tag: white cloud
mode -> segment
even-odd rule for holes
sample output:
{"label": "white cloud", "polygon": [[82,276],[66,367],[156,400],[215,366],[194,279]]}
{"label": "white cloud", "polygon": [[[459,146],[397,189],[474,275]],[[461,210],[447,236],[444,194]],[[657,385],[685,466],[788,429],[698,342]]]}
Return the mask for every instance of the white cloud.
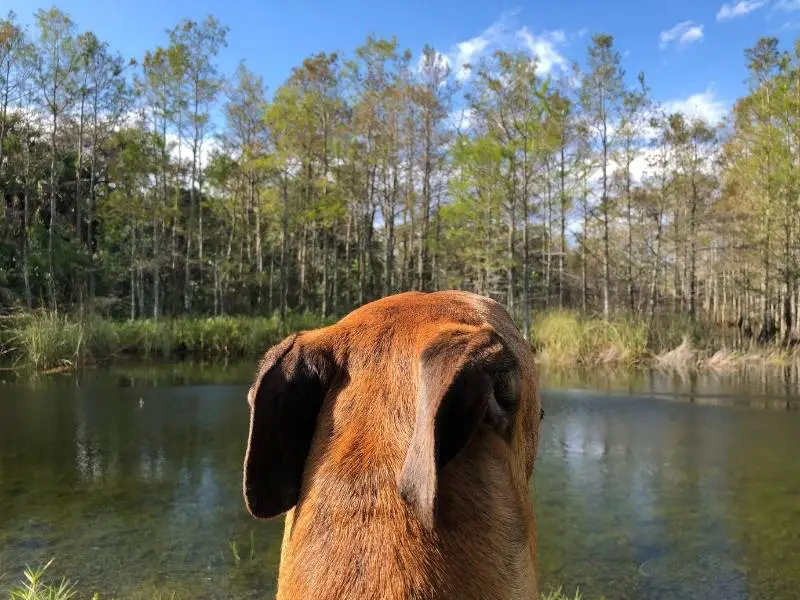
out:
{"label": "white cloud", "polygon": [[691,19],[680,23],[668,30],[662,31],[659,37],[661,50],[667,48],[670,44],[675,43],[679,46],[683,46],[703,39],[704,35],[704,25],[700,24],[695,24]]}
{"label": "white cloud", "polygon": [[681,36],[680,41],[686,43],[701,40],[704,36],[703,30],[704,26],[700,25],[701,26],[693,26],[688,30]]}
{"label": "white cloud", "polygon": [[[480,58],[493,49],[500,49],[510,51],[523,49],[538,57],[537,73],[544,75],[556,68],[566,69],[568,63],[559,50],[560,46],[567,45],[570,37],[574,37],[575,33],[569,36],[562,30],[547,31],[540,34],[534,34],[526,26],[516,28],[515,18],[519,10],[505,13],[479,35],[455,44],[447,57],[457,80],[463,83],[470,78],[471,72],[467,65],[472,65]],[[586,31],[581,29],[577,36],[585,35]]]}
{"label": "white cloud", "polygon": [[722,5],[716,16],[716,20],[719,22],[729,20],[738,17],[744,16],[760,8],[766,4],[766,0],[741,0],[734,4],[730,4],[726,3]]}
{"label": "white cloud", "polygon": [[508,23],[519,11],[513,11],[504,14],[487,28],[479,35],[456,44],[451,54],[451,62],[457,80],[462,82],[470,78],[471,72],[468,66],[476,60],[492,45],[500,44],[508,34]]}
{"label": "white cloud", "polygon": [[676,99],[665,102],[663,105],[664,110],[668,113],[681,112],[690,117],[701,117],[712,125],[716,125],[721,121],[728,111],[727,105],[718,98],[712,85],[709,85],[705,91],[693,94],[684,99]]}
{"label": "white cloud", "polygon": [[567,65],[567,61],[559,52],[556,47],[566,42],[566,36],[562,30],[557,30],[550,32],[546,32],[539,36],[532,34],[527,27],[522,27],[516,34],[519,39],[527,50],[537,58],[537,63],[536,72],[540,75],[545,75],[549,73],[556,67],[564,69]]}
{"label": "white cloud", "polygon": [[786,12],[791,12],[800,11],[800,0],[780,0],[775,4],[774,9],[779,10]]}
{"label": "white cloud", "polygon": [[464,81],[469,78],[470,74],[469,66],[475,58],[476,58],[489,46],[489,40],[481,36],[478,36],[469,40],[457,44],[457,53],[455,59],[455,70],[456,78],[460,81]]}

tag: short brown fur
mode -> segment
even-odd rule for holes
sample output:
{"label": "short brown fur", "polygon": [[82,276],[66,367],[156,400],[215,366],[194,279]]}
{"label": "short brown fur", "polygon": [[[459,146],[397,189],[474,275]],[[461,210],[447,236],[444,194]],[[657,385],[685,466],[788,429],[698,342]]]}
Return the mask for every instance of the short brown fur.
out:
{"label": "short brown fur", "polygon": [[248,395],[252,413],[244,471],[244,491],[247,508],[257,518],[269,518],[287,512],[278,578],[278,599],[388,599],[537,599],[535,514],[528,489],[538,445],[541,402],[532,352],[503,308],[489,298],[453,291],[434,293],[405,292],[367,304],[331,326],[290,336],[267,352]]}

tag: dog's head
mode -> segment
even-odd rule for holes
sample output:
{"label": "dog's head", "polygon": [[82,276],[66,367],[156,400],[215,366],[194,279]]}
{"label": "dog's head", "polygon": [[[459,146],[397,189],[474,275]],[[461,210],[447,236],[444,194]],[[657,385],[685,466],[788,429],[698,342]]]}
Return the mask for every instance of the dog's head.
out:
{"label": "dog's head", "polygon": [[[303,478],[321,410],[334,406],[344,381],[368,380],[371,397],[363,399],[373,411],[387,411],[387,419],[406,420],[403,438],[409,440],[402,465],[398,465],[396,490],[426,529],[433,528],[438,474],[466,448],[480,427],[500,437],[525,467],[526,477],[531,476],[537,443],[540,408],[531,354],[500,305],[479,302],[473,297],[426,294],[402,294],[364,306],[332,327],[291,335],[267,351],[248,395],[251,414],[248,444],[244,465],[244,495],[248,511],[257,518],[272,518],[294,507],[300,496]],[[393,395],[409,406],[393,406]]]}

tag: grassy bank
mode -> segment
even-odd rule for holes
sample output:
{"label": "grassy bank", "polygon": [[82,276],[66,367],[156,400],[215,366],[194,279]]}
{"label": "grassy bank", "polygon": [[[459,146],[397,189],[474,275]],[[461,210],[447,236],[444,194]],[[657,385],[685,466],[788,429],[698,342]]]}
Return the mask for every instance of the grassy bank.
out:
{"label": "grassy bank", "polygon": [[313,315],[291,314],[283,321],[276,317],[238,317],[182,318],[153,320],[113,321],[96,317],[82,320],[54,313],[37,312],[5,317],[0,324],[0,355],[6,363],[15,367],[43,371],[55,369],[68,369],[125,358],[151,359],[176,358],[188,356],[255,356],[293,331],[325,325],[326,321]]}
{"label": "grassy bank", "polygon": [[[126,358],[148,359],[176,359],[186,357],[243,357],[256,356],[292,331],[320,326],[332,321],[308,314],[289,314],[284,322],[277,317],[225,316],[221,317],[123,321],[114,321],[97,317],[81,320],[66,315],[43,312],[34,312],[0,318],[0,361],[9,366],[37,371],[64,370]],[[770,346],[734,351],[721,331],[685,321],[663,319],[650,327],[644,322],[622,316],[609,321],[565,311],[552,311],[538,314],[533,322],[532,343],[541,362],[554,366],[625,367],[649,366],[671,369],[702,369],[725,370],[753,364],[782,364],[800,358],[797,352]]]}
{"label": "grassy bank", "polygon": [[533,321],[532,342],[540,361],[551,366],[624,367],[628,368],[641,366],[667,370],[725,371],[754,366],[786,365],[800,361],[800,352],[797,346],[786,348],[778,344],[758,345],[754,343],[743,348],[734,348],[735,331],[673,318],[661,318],[651,326],[643,321],[623,316],[608,321],[595,317],[586,317],[569,311],[551,311],[540,315]]}

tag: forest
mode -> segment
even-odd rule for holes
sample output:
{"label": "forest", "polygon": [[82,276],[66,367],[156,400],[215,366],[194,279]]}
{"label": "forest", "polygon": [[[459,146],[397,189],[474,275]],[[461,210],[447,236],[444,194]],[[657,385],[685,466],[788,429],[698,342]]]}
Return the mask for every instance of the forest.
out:
{"label": "forest", "polygon": [[349,56],[333,50],[307,57],[278,89],[266,90],[262,77],[241,62],[234,73],[222,73],[216,61],[231,32],[218,18],[184,19],[164,34],[163,46],[126,58],[57,8],[35,12],[35,27],[23,27],[13,12],[0,21],[0,309],[5,314],[35,311],[122,321],[236,315],[286,318],[290,312],[332,319],[368,301],[399,291],[459,288],[491,296],[505,305],[528,336],[537,315],[564,309],[606,320],[625,317],[653,327],[667,319],[736,329],[757,340],[790,343],[798,333],[800,228],[800,40],[787,52],[776,37],[763,37],[742,52],[749,89],[720,123],[709,123],[696,115],[672,113],[652,97],[645,73],[626,74],[612,34],[591,34],[583,61],[558,78],[541,74],[535,55],[500,51],[470,66],[473,75],[467,87],[451,74],[448,61],[431,46],[416,57],[396,40],[370,36]]}

